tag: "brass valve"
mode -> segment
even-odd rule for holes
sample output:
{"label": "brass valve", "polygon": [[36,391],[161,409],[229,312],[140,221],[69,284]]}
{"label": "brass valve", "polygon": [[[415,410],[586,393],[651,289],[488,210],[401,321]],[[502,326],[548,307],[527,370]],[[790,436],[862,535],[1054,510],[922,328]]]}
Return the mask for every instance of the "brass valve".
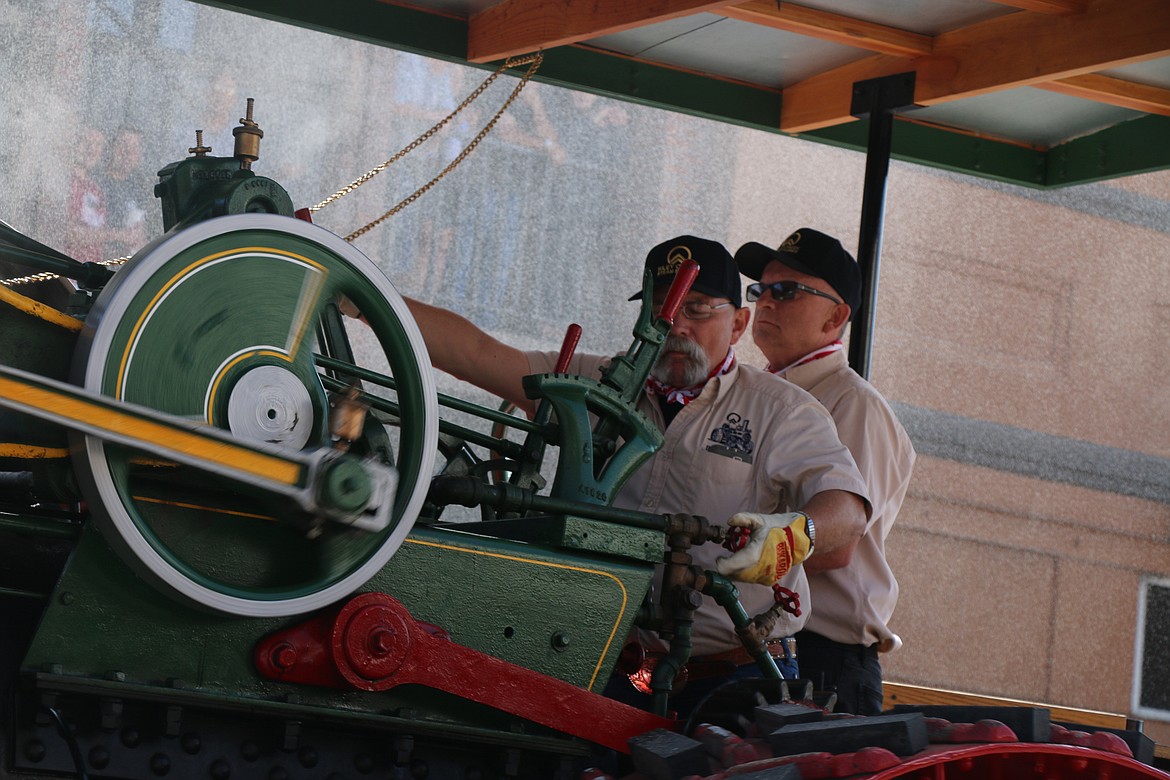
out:
{"label": "brass valve", "polygon": [[348,450],[351,444],[361,436],[363,429],[368,408],[368,404],[362,400],[360,390],[357,385],[353,383],[345,394],[337,396],[332,402],[332,411],[330,417],[330,431],[335,440],[335,448],[344,451]]}
{"label": "brass valve", "polygon": [[241,169],[250,170],[253,162],[259,159],[259,148],[260,140],[263,136],[263,132],[253,118],[254,98],[247,98],[246,117],[239,120],[241,125],[232,129],[235,140],[234,156],[240,160]]}

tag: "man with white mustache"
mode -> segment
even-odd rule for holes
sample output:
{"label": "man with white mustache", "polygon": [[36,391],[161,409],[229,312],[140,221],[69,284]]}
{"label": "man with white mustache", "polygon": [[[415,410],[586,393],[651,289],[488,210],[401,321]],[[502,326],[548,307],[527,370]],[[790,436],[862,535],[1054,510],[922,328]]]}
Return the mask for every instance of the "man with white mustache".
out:
{"label": "man with white mustache", "polygon": [[[718,242],[686,235],[656,245],[647,255],[645,267],[653,276],[654,312],[662,306],[674,277],[686,259],[697,261],[700,271],[681,306],[637,408],[664,432],[664,445],[627,480],[612,505],[645,512],[698,514],[751,533],[744,546],[728,556],[723,548],[711,542],[690,549],[695,564],[737,580],[741,603],[749,616],[761,614],[776,604],[780,588],[795,596],[798,605],[777,620],[767,646],[786,678],[799,676],[794,635],[803,626],[811,607],[807,580],[800,562],[810,556],[832,553],[845,560],[865,525],[870,508],[863,481],[825,409],[813,397],[793,385],[735,360],[734,346],[747,329],[751,314],[742,305],[741,279],[729,252]],[[406,299],[421,330],[434,366],[504,398],[532,415],[536,404],[524,394],[522,376],[552,372],[557,352],[524,352],[502,343],[454,312]],[[689,681],[669,700],[682,718],[717,685],[737,677],[760,676],[757,665],[743,647],[725,610],[707,596],[694,614],[692,658],[687,667]],[[640,676],[615,674],[605,693],[646,708],[652,698],[636,685]],[[575,355],[568,372],[597,378],[609,356]],[[669,645],[651,632],[635,629],[634,636],[652,659]]]}

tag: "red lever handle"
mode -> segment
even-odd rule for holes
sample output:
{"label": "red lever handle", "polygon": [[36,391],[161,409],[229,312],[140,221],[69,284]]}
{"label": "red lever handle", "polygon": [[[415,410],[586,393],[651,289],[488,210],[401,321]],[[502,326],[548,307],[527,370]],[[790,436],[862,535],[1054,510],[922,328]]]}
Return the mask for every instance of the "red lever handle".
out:
{"label": "red lever handle", "polygon": [[698,263],[692,259],[686,259],[682,263],[677,273],[658,316],[663,319],[673,324],[676,315],[699,272]]}
{"label": "red lever handle", "polygon": [[568,326],[566,334],[563,341],[559,355],[554,367],[554,373],[566,373],[573,355],[579,342],[583,330],[579,324],[573,323]]}

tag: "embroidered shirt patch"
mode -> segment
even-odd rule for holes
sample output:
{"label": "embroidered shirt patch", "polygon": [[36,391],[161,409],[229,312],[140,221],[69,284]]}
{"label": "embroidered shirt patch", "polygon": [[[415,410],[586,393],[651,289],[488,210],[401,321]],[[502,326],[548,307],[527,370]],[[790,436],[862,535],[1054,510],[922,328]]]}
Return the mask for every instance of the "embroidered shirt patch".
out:
{"label": "embroidered shirt patch", "polygon": [[753,448],[752,435],[749,425],[749,420],[741,418],[739,414],[732,412],[727,417],[725,422],[711,431],[709,438],[712,443],[706,447],[706,451],[751,464]]}

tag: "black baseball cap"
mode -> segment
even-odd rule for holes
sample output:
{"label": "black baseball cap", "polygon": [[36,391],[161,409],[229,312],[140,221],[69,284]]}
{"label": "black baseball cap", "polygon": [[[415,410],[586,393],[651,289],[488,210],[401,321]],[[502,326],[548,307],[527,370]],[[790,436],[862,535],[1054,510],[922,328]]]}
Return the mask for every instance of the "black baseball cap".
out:
{"label": "black baseball cap", "polygon": [[[646,257],[645,268],[652,275],[654,287],[671,284],[682,262],[688,258],[698,262],[699,270],[691,289],[714,297],[727,298],[739,309],[742,305],[740,276],[735,261],[728,250],[719,242],[687,235],[682,235],[659,244],[651,249]],[[640,290],[628,299],[639,300],[644,293]]]}
{"label": "black baseball cap", "polygon": [[844,248],[839,240],[812,228],[801,228],[788,236],[778,248],[774,249],[757,242],[749,242],[740,247],[734,257],[740,273],[758,282],[770,261],[777,261],[798,272],[822,279],[828,283],[851,309],[851,316],[858,311],[861,294],[861,275],[858,263]]}

